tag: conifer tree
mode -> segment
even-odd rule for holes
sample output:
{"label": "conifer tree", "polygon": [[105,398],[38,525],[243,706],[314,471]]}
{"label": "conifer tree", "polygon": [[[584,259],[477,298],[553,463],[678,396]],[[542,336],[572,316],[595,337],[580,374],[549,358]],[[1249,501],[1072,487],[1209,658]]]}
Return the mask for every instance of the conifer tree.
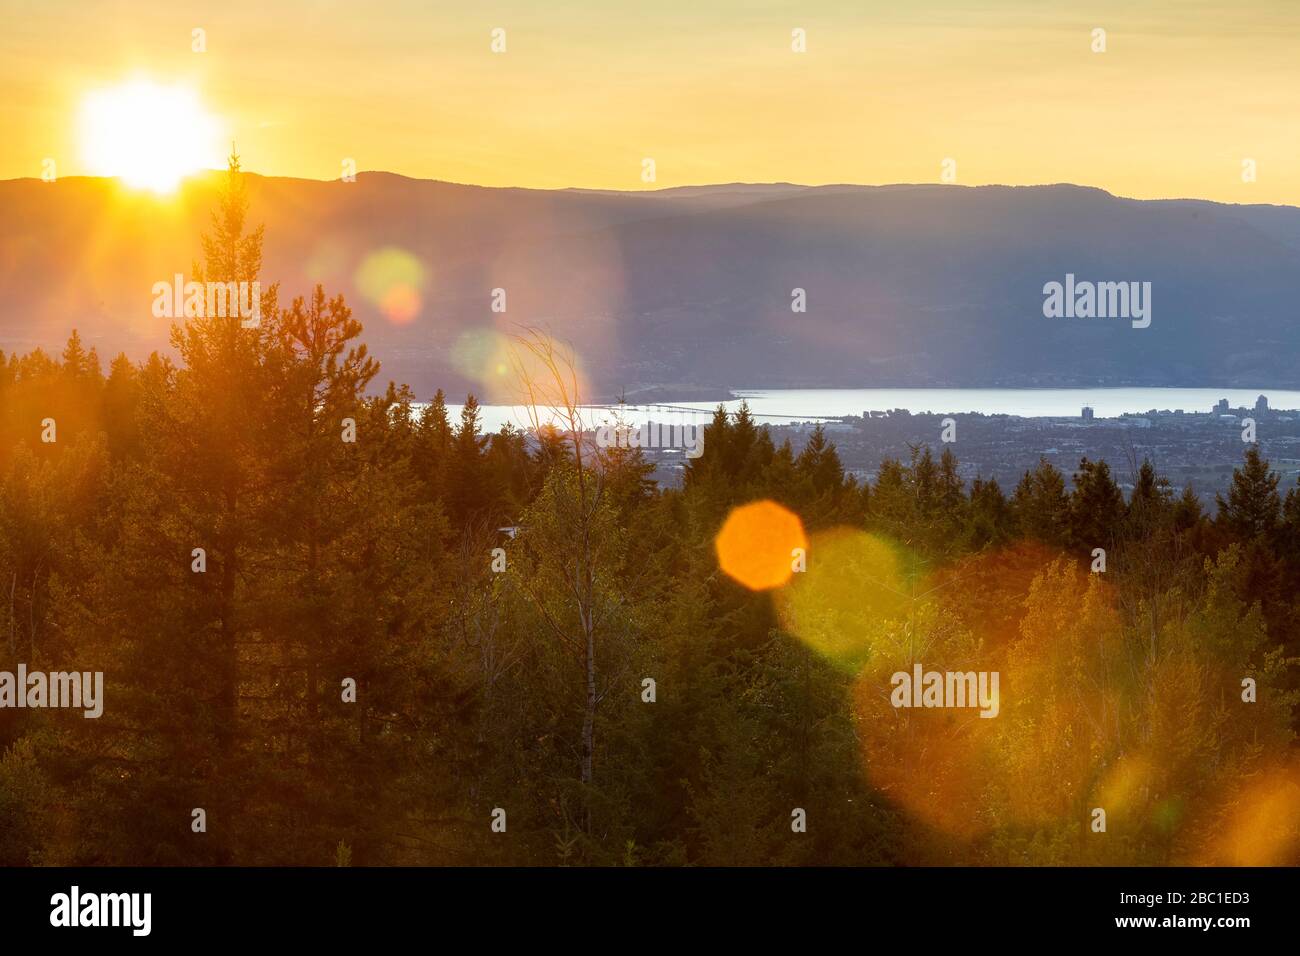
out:
{"label": "conifer tree", "polygon": [[1204,519],[1204,510],[1193,486],[1189,483],[1183,489],[1181,494],[1173,507],[1172,519],[1175,530],[1185,532],[1194,528]]}
{"label": "conifer tree", "polygon": [[1069,538],[1071,545],[1086,552],[1096,548],[1111,548],[1115,542],[1124,513],[1123,495],[1111,475],[1109,467],[1104,461],[1090,461],[1084,456],[1074,476],[1075,488],[1069,500]]}
{"label": "conifer tree", "polygon": [[1012,497],[1012,508],[1021,534],[1048,544],[1062,544],[1068,532],[1069,500],[1066,490],[1064,477],[1046,458],[1042,458],[1035,470],[1025,472]]}
{"label": "conifer tree", "polygon": [[431,402],[423,407],[420,414],[412,463],[417,479],[423,484],[430,499],[443,498],[446,494],[446,485],[453,431],[450,422],[443,390],[438,388]]}
{"label": "conifer tree", "polygon": [[488,475],[484,461],[484,450],[489,438],[480,434],[479,406],[474,394],[469,394],[461,410],[460,419],[452,440],[448,475],[449,485],[449,513],[454,522],[461,527],[485,517],[492,499],[491,489],[487,485]]}
{"label": "conifer tree", "polygon": [[1219,522],[1240,539],[1271,535],[1277,526],[1281,513],[1281,502],[1278,492],[1279,476],[1269,468],[1269,464],[1262,456],[1257,445],[1252,444],[1245,452],[1243,466],[1234,469],[1227,499],[1220,494],[1216,495]]}

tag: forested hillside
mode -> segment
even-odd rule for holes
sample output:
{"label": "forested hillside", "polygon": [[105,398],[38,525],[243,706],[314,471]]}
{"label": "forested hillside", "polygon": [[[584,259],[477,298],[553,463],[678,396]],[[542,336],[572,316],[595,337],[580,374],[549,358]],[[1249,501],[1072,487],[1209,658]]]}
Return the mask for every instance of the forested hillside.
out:
{"label": "forested hillside", "polygon": [[[1127,501],[1106,462],[1081,461],[1073,477],[1032,462],[1016,489],[959,479],[953,451],[919,448],[863,486],[845,476],[833,445],[819,429],[802,449],[780,446],[746,414],[717,413],[680,489],[655,487],[639,449],[600,448],[564,429],[479,435],[473,396],[450,422],[442,392],[419,409],[411,389],[384,381],[346,302],[318,287],[298,299],[265,275],[261,326],[194,318],[173,329],[176,359],[96,356],[73,331],[62,354],[0,355],[0,670],[104,671],[104,716],[55,709],[0,709],[0,864],[598,864],[603,865],[1300,863],[1300,775],[1293,748],[1300,627],[1300,488],[1285,488],[1251,445],[1214,515],[1143,462]],[[778,589],[751,591],[720,567],[716,539],[736,507],[766,499],[797,515],[807,536],[806,560]],[[1001,673],[999,713],[891,706],[890,674],[914,666]],[[203,247],[203,275],[220,282],[260,277],[262,234],[246,226],[241,179],[234,171]]]}
{"label": "forested hillside", "polygon": [[[596,400],[609,401],[624,387],[769,388],[895,386],[1041,387],[1122,385],[1300,389],[1300,373],[1293,359],[1294,303],[1300,300],[1300,207],[1129,199],[1081,186],[833,185],[811,187],[737,184],[636,192],[488,188],[362,172],[353,183],[249,175],[246,186],[257,221],[267,225],[266,278],[301,293],[318,282],[347,297],[389,375],[427,397],[438,387],[498,404],[465,360],[484,334],[484,311],[494,288],[509,289],[509,316],[541,316],[560,339],[581,343]],[[109,180],[88,178],[0,181],[0,348],[54,350],[75,324],[86,338],[139,360],[166,342],[166,323],[150,318],[150,285],[186,269],[221,182],[215,172],[186,183],[168,204],[131,194]],[[1068,281],[1150,281],[1150,326],[1136,331],[1127,320],[1045,318],[1045,283]],[[803,290],[806,309],[792,314],[794,289]]]}

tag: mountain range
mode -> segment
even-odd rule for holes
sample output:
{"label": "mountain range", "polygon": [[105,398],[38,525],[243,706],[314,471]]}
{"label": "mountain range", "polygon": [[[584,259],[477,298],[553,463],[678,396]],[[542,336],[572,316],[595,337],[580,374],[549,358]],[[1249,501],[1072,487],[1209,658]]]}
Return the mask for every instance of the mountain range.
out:
{"label": "mountain range", "polygon": [[[502,401],[493,342],[520,325],[542,327],[574,346],[598,396],[712,397],[728,388],[924,386],[1007,387],[1136,385],[1265,388],[1300,388],[1300,208],[1225,204],[1194,200],[1131,200],[1081,186],[832,185],[732,184],[632,192],[490,188],[363,172],[351,183],[248,175],[249,221],[266,227],[262,283],[280,282],[282,304],[321,281],[330,295],[341,291],[365,326],[364,339],[384,365],[383,380],[407,381],[422,398],[438,386]],[[199,176],[167,200],[129,193],[113,181],[87,178],[0,181],[0,349],[59,348],[73,327],[105,357],[167,348],[168,322],[151,314],[153,284],[189,272],[216,203],[220,175]],[[1152,323],[1139,330],[1123,319],[1045,318],[1043,286],[1068,275],[1094,282],[1151,282]],[[493,312],[493,289],[505,289],[505,312]],[[806,312],[791,311],[795,288],[804,290]]]}

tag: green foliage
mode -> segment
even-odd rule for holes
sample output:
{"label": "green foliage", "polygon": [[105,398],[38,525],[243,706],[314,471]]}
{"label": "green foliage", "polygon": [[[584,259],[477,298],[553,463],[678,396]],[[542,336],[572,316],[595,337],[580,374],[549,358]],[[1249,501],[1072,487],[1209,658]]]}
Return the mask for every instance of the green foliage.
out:
{"label": "green foliage", "polygon": [[[404,385],[374,390],[379,370],[345,301],[318,288],[282,308],[276,286],[264,292],[260,327],[197,318],[172,330],[178,359],[113,360],[107,377],[75,331],[60,355],[0,356],[0,666],[105,671],[106,716],[93,722],[63,711],[0,710],[0,864],[510,864],[689,865],[976,863],[1159,863],[1194,858],[1230,820],[1237,783],[1287,759],[1296,704],[1300,486],[1280,498],[1276,474],[1252,447],[1211,523],[1190,489],[1175,490],[1145,461],[1126,502],[1105,462],[1081,461],[1072,486],[1045,459],[1025,474],[1009,500],[995,481],[963,482],[955,454],[917,447],[861,485],[845,474],[835,445],[820,426],[796,449],[740,411],[717,410],[680,489],[656,487],[640,449],[604,448],[576,460],[573,437],[553,428],[482,435],[474,395],[453,424],[441,390],[423,407]],[[764,497],[796,511],[811,535],[810,581],[827,532],[851,531],[840,560],[796,620],[719,570],[712,542],[732,507]],[[888,703],[887,675],[913,664],[1004,673],[1000,717],[901,714]],[[205,276],[256,279],[263,235],[244,229],[247,201],[236,165],[203,250]],[[1085,818],[1099,800],[1113,807],[1111,841],[1090,840]],[[1087,575],[1091,548],[1108,549],[1108,573]],[[892,591],[877,581],[886,553],[898,574]],[[57,418],[58,442],[40,442],[40,420]],[[207,809],[209,833],[190,831],[192,808]],[[1241,703],[1242,678],[1258,682],[1259,703]],[[507,834],[489,829],[495,807],[508,810]],[[790,830],[796,808],[807,814],[808,833]]]}
{"label": "green foliage", "polygon": [[1245,451],[1243,468],[1235,469],[1227,498],[1216,495],[1220,522],[1236,535],[1243,537],[1272,534],[1278,525],[1281,509],[1281,501],[1277,490],[1279,477],[1262,457],[1257,444],[1253,444]]}

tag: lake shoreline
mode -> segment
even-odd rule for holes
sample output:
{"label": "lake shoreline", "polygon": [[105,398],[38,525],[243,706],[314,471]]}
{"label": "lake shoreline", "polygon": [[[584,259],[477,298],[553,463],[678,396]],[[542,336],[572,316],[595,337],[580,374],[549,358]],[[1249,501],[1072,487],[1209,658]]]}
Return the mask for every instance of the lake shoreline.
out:
{"label": "lake shoreline", "polygon": [[[746,402],[756,421],[767,424],[787,424],[902,414],[913,415],[978,415],[1030,419],[1070,419],[1083,422],[1130,417],[1138,419],[1153,412],[1167,415],[1241,417],[1261,410],[1256,401],[1264,395],[1267,414],[1284,415],[1300,407],[1300,390],[1139,387],[1108,388],[981,389],[734,389],[727,399],[690,397],[665,392],[665,397],[635,401],[630,393],[622,414],[630,424],[649,419],[660,421],[704,421],[713,415],[719,403],[732,413]],[[496,431],[506,422],[523,429],[529,419],[520,406],[482,405],[481,412],[484,431]],[[612,415],[617,402],[586,406],[593,426]],[[460,406],[448,405],[453,416]],[[1085,407],[1092,413],[1085,418]]]}

